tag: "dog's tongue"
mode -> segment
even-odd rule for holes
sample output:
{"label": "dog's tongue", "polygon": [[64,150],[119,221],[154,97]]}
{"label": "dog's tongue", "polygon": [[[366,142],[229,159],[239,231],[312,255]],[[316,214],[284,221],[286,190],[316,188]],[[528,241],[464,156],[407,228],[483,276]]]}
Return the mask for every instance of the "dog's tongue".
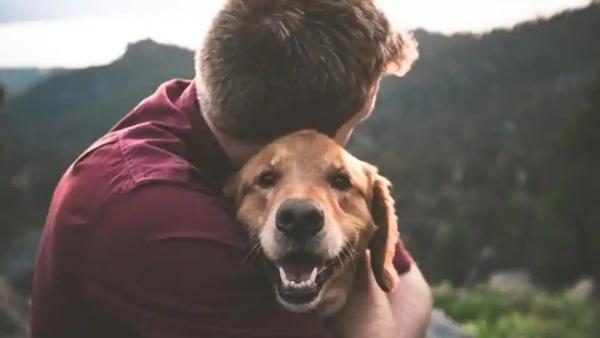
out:
{"label": "dog's tongue", "polygon": [[278,265],[285,270],[286,275],[289,280],[299,281],[308,280],[315,267],[318,271],[322,268],[323,264],[322,260],[315,256],[310,255],[306,255],[294,254],[296,255],[291,255],[278,262]]}

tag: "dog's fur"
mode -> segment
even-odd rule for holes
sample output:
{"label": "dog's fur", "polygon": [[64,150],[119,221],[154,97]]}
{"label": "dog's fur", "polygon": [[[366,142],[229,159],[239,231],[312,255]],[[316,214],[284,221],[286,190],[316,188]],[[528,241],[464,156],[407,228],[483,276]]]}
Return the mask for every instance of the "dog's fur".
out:
{"label": "dog's fur", "polygon": [[[353,284],[355,273],[368,248],[370,252],[372,271],[379,287],[387,292],[393,290],[399,280],[393,265],[394,247],[399,238],[393,200],[389,192],[390,182],[378,174],[375,167],[352,156],[331,139],[314,131],[300,131],[276,140],[250,159],[228,184],[224,192],[236,202],[238,219],[247,226],[254,252],[262,257],[273,281],[279,302],[288,309],[297,312],[313,312],[323,317],[328,317],[338,312],[346,302]],[[281,295],[277,285],[282,283],[273,267],[292,252],[315,256],[333,266],[318,289],[318,295],[309,302],[300,304],[287,302]],[[277,229],[275,223],[275,215],[283,202],[292,199],[310,200],[322,210],[324,217],[324,228],[299,248],[298,244]],[[340,180],[340,175],[349,185],[340,190],[333,180]],[[270,175],[269,186],[260,183],[263,175]]]}

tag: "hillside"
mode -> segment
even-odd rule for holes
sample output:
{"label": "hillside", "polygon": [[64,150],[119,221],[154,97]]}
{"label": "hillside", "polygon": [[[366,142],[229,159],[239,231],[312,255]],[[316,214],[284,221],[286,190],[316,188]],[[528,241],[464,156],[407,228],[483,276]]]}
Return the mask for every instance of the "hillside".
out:
{"label": "hillside", "polygon": [[[600,5],[593,5],[586,9],[564,13],[548,20],[523,24],[510,31],[500,30],[479,36],[469,35],[447,36],[420,31],[415,34],[420,43],[421,58],[406,78],[384,81],[374,117],[358,131],[350,147],[360,157],[378,164],[384,174],[391,178],[396,188],[402,229],[409,246],[431,279],[449,278],[458,284],[482,278],[489,269],[520,268],[539,272],[541,277],[550,264],[545,244],[538,241],[540,230],[547,220],[540,217],[548,192],[553,189],[559,175],[561,162],[560,135],[567,118],[588,105],[592,89],[600,80],[600,46],[597,35],[600,30]],[[192,51],[142,41],[129,46],[124,56],[109,65],[59,73],[40,82],[23,95],[9,99],[0,115],[0,149],[5,148],[4,160],[0,167],[0,229],[33,228],[41,225],[52,189],[61,173],[77,154],[166,79],[193,76]],[[552,283],[592,273],[589,266],[581,266],[544,280]]]}
{"label": "hillside", "polygon": [[8,135],[12,138],[38,144],[44,140],[61,142],[64,146],[77,152],[81,150],[82,142],[88,142],[106,130],[144,97],[153,92],[160,83],[173,77],[189,77],[193,75],[193,67],[192,52],[176,47],[160,45],[150,40],[145,40],[129,45],[123,57],[108,65],[67,72],[51,77],[30,89],[27,94],[8,101],[2,115],[7,127]]}
{"label": "hillside", "polygon": [[[537,219],[541,201],[554,184],[561,159],[559,136],[566,118],[588,104],[594,86],[600,78],[600,47],[596,36],[600,29],[600,6],[596,5],[584,10],[564,13],[547,21],[526,23],[510,31],[498,30],[481,36],[457,35],[450,37],[417,31],[417,38],[420,43],[421,58],[404,79],[388,79],[382,89],[376,114],[359,133],[352,146],[362,157],[380,165],[384,173],[392,177],[399,198],[400,216],[406,234],[419,246],[420,257],[434,272],[434,278],[448,277],[458,282],[464,281],[464,276],[478,275],[476,264],[481,252],[494,252],[496,266],[500,268],[526,268],[545,263],[547,253],[536,242],[542,221]],[[466,236],[477,239],[466,246],[446,249],[431,247],[432,239],[447,240],[446,236]],[[463,269],[456,270],[447,260],[462,260]],[[457,257],[443,259],[448,255],[434,252],[447,249]],[[578,275],[573,271],[565,271],[561,277]]]}
{"label": "hillside", "polygon": [[12,97],[24,93],[36,84],[63,70],[60,69],[50,69],[28,68],[10,68],[6,69],[0,69],[0,82],[4,87],[6,97]]}

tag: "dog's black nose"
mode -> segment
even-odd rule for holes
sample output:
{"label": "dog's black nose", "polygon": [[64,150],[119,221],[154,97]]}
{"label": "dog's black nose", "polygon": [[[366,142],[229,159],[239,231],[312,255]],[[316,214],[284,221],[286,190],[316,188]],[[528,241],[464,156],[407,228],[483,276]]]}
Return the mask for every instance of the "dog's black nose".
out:
{"label": "dog's black nose", "polygon": [[276,214],[276,223],[277,229],[292,238],[299,240],[305,240],[315,235],[323,228],[324,222],[324,218],[322,210],[313,202],[307,199],[289,199],[282,204]]}

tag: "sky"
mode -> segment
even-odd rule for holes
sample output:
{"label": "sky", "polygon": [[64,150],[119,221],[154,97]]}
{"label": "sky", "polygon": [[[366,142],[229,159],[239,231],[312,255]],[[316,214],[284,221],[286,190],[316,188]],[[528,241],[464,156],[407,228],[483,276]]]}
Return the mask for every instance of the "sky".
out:
{"label": "sky", "polygon": [[[74,68],[105,64],[119,57],[124,51],[127,43],[147,38],[192,49],[197,48],[213,17],[225,0],[0,0],[0,67],[61,67]],[[589,4],[589,0],[377,0],[393,22],[400,27],[408,29],[421,28],[447,34],[462,32],[482,33],[495,28],[509,28],[520,22],[547,17],[566,9],[583,7]]]}

